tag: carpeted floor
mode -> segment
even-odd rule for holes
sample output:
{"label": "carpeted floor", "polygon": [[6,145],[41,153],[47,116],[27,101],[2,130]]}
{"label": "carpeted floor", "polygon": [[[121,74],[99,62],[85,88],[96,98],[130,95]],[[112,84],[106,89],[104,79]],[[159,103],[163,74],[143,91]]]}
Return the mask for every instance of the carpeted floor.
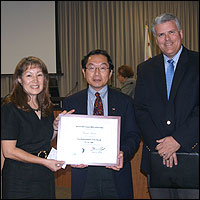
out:
{"label": "carpeted floor", "polygon": [[72,189],[69,188],[56,186],[56,199],[71,199],[71,191],[70,190]]}

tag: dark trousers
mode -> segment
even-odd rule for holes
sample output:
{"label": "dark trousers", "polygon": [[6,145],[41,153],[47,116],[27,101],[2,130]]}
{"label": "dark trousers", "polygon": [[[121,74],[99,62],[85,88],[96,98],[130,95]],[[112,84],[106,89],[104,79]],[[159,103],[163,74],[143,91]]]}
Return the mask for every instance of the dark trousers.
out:
{"label": "dark trousers", "polygon": [[106,169],[105,167],[97,166],[89,166],[88,169],[88,173],[84,191],[83,194],[82,199],[117,199],[119,198],[116,190],[113,178],[112,169]]}
{"label": "dark trousers", "polygon": [[164,188],[149,188],[149,192],[150,192],[151,199],[199,199],[199,190],[197,189],[180,189]]}
{"label": "dark trousers", "polygon": [[199,199],[199,189],[188,189],[170,188],[151,188],[149,183],[150,181],[149,176],[147,176],[148,178],[148,187],[151,199]]}

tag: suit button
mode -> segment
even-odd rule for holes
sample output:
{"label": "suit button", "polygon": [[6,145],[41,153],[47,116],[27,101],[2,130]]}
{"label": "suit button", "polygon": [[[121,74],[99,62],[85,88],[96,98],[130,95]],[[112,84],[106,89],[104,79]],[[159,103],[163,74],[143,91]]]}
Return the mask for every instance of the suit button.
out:
{"label": "suit button", "polygon": [[166,123],[168,124],[166,125],[168,125],[172,124],[171,123],[170,119],[169,121],[168,119]]}

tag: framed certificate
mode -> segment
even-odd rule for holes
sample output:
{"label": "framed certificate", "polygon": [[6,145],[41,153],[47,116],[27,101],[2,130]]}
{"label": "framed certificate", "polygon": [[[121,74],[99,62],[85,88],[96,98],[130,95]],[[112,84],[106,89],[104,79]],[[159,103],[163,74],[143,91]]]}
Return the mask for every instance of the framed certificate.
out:
{"label": "framed certificate", "polygon": [[121,116],[106,116],[86,115],[68,114],[64,115],[60,114],[59,116],[60,118],[58,126],[57,147],[57,159],[65,161],[65,164],[82,164],[89,165],[110,166],[118,164],[118,159],[117,157],[119,153],[120,143],[120,132]]}

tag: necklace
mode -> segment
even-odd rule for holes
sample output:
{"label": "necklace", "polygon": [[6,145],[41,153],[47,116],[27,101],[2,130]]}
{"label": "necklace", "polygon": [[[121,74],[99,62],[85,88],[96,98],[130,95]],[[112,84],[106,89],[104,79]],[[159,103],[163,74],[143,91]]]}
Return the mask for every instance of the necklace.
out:
{"label": "necklace", "polygon": [[29,103],[29,106],[32,110],[37,112],[41,110],[39,105],[37,109],[34,109]]}
{"label": "necklace", "polygon": [[34,109],[32,107],[32,110],[37,112],[40,111],[40,108]]}

